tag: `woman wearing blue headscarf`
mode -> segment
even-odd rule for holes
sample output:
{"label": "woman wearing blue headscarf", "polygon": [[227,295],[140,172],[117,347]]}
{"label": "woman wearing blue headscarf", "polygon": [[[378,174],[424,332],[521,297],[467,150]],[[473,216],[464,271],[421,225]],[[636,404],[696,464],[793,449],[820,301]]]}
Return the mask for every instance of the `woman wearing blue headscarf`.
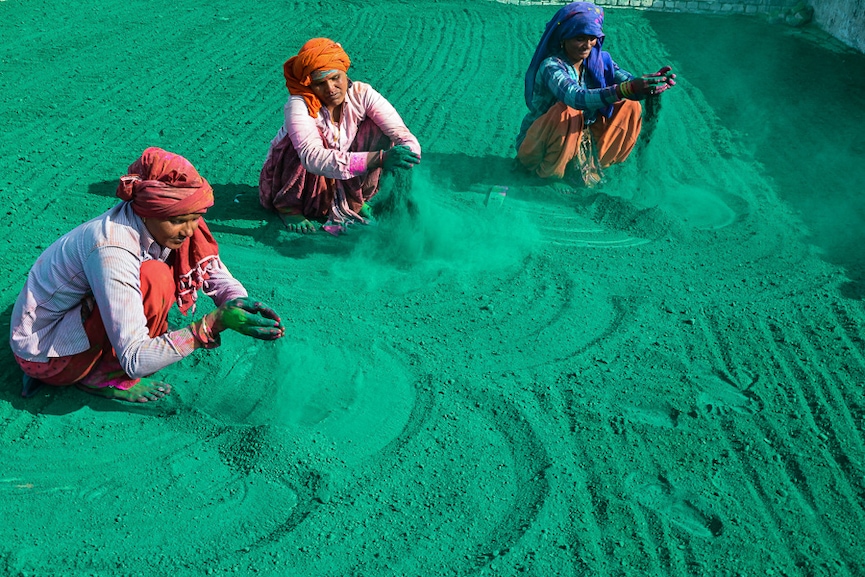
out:
{"label": "woman wearing blue headscarf", "polygon": [[641,128],[641,107],[638,101],[658,95],[676,83],[670,67],[664,67],[656,73],[637,77],[619,67],[602,47],[604,40],[603,26],[604,14],[603,9],[589,2],[574,2],[561,8],[547,25],[527,72],[525,80],[525,98],[529,111],[522,123],[516,143],[518,160],[529,171],[543,178],[564,178],[579,185],[593,187],[601,181],[603,168],[626,159],[635,144]]}

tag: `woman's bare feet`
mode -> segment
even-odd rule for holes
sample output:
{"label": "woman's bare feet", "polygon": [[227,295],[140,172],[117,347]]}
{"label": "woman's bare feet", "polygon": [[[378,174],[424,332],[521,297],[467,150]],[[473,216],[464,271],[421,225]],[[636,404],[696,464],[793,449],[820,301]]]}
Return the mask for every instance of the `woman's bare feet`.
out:
{"label": "woman's bare feet", "polygon": [[171,392],[171,385],[157,380],[146,378],[142,378],[139,383],[127,390],[119,389],[111,387],[92,387],[78,383],[77,385],[79,389],[88,393],[107,398],[120,400],[130,402],[146,402],[155,401],[160,399]]}
{"label": "woman's bare feet", "polygon": [[283,223],[288,230],[305,234],[316,232],[317,226],[302,215],[291,215],[280,213],[278,213]]}

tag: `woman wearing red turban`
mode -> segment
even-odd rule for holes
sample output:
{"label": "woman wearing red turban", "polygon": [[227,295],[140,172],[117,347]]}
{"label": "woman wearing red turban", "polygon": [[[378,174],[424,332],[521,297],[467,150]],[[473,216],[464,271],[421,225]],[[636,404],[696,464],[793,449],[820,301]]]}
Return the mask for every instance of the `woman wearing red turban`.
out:
{"label": "woman wearing red turban", "polygon": [[[145,377],[185,357],[198,348],[212,348],[220,345],[219,333],[228,328],[267,341],[282,337],[285,331],[275,311],[247,298],[247,292],[220,261],[217,245],[201,216],[214,202],[212,188],[186,159],[158,148],[148,148],[121,179],[116,193],[123,201],[102,215],[73,229],[46,249],[33,266],[12,311],[10,344],[16,359],[25,373],[23,395],[30,396],[42,383],[58,386],[76,384],[83,390],[106,397],[139,402],[155,400],[170,392],[171,386]],[[193,305],[201,288],[219,307],[186,327],[168,332],[167,314],[175,301],[184,315]]]}
{"label": "woman wearing red turban", "polygon": [[378,192],[381,170],[408,169],[420,161],[421,147],[391,104],[367,84],[349,81],[347,73],[351,60],[339,44],[323,37],[307,41],[297,55],[285,62],[283,69],[290,96],[284,109],[285,123],[273,140],[260,176],[259,187],[261,204],[266,208],[277,211],[289,229],[304,233],[316,231],[313,221],[328,222],[337,228],[349,222],[366,222],[370,215],[369,200]]}

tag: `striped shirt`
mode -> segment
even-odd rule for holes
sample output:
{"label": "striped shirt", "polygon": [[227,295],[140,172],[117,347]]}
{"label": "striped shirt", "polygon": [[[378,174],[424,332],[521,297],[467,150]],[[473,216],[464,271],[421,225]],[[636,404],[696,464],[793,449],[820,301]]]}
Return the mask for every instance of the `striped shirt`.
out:
{"label": "striped shirt", "polygon": [[[140,266],[143,261],[154,259],[166,262],[172,251],[157,244],[128,202],[121,202],[104,214],[77,227],[57,240],[43,252],[31,269],[13,308],[10,341],[13,352],[27,361],[46,362],[51,358],[69,356],[88,350],[90,344],[82,324],[82,305],[85,300],[97,303],[109,339],[125,372],[134,378],[150,375],[188,355],[199,345],[188,326],[151,339],[146,322],[140,287]],[[203,290],[218,306],[234,298],[247,296],[245,289],[217,259]]]}
{"label": "striped shirt", "polygon": [[[587,124],[593,122],[598,110],[610,105],[618,100],[614,85],[603,88],[588,88],[583,77],[584,66],[578,71],[562,54],[548,56],[538,68],[529,113],[524,117],[516,144],[518,149],[531,125],[544,114],[558,101],[572,108],[586,112],[585,119]],[[632,74],[620,68],[613,61],[615,84],[634,78]]]}

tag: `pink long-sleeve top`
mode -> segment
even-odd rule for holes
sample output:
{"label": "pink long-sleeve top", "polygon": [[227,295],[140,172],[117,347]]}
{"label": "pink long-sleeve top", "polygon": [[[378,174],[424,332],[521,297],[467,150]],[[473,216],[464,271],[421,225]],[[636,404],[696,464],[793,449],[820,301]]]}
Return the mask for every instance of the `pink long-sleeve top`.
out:
{"label": "pink long-sleeve top", "polygon": [[291,96],[284,107],[285,123],[272,142],[273,147],[288,134],[303,166],[308,172],[340,180],[346,180],[367,171],[367,151],[355,152],[348,151],[356,136],[360,123],[367,118],[371,118],[395,145],[405,145],[418,154],[421,150],[418,140],[409,130],[393,106],[379,93],[366,83],[352,82],[348,89],[339,124],[335,124],[326,108],[322,107],[316,119],[311,117],[301,96]]}

